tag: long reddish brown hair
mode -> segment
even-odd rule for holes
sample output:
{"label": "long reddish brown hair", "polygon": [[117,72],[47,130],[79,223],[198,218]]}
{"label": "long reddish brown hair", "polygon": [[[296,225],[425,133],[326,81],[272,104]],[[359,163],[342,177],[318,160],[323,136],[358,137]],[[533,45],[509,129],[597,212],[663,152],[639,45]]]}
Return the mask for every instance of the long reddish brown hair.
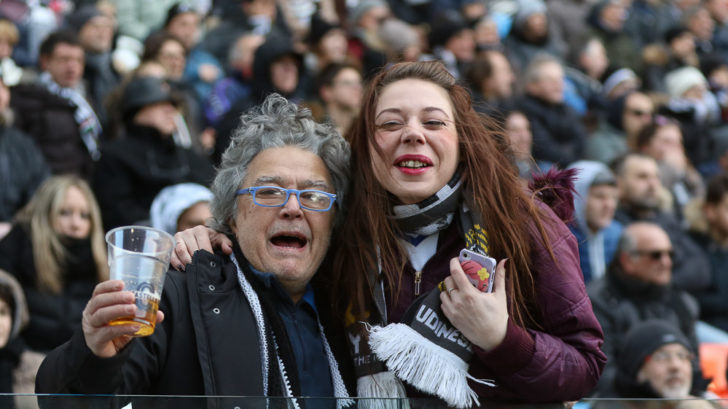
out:
{"label": "long reddish brown hair", "polygon": [[418,79],[431,82],[445,89],[451,98],[459,143],[460,160],[465,176],[464,186],[469,207],[480,214],[488,236],[489,254],[498,260],[508,258],[506,277],[511,317],[521,326],[536,325],[534,279],[530,262],[531,236],[529,232],[529,221],[539,231],[542,242],[550,249],[541,221],[542,213],[519,180],[515,168],[505,153],[507,148],[502,137],[493,131],[493,124],[472,109],[470,95],[439,62],[398,63],[382,71],[373,78],[366,88],[360,116],[349,131],[348,138],[352,148],[352,190],[345,208],[347,212],[342,228],[335,239],[331,273],[334,286],[334,311],[343,314],[350,305],[355,313],[370,310],[372,289],[376,282],[379,262],[390,292],[389,296],[396,298],[407,258],[397,239],[401,233],[389,217],[393,203],[392,197],[375,178],[372,166],[370,146],[379,147],[372,142],[375,134],[375,109],[382,91],[387,86],[402,79]]}

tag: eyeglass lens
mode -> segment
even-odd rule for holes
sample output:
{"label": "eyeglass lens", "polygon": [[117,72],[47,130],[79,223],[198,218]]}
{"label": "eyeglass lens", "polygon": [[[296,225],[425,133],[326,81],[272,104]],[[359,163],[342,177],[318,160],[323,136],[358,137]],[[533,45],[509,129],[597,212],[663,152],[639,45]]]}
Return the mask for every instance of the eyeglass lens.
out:
{"label": "eyeglass lens", "polygon": [[[254,201],[258,204],[265,206],[283,206],[287,202],[288,196],[288,192],[280,188],[270,187],[265,187],[255,191],[253,195]],[[300,204],[304,207],[318,210],[330,207],[331,198],[322,192],[311,190],[304,190],[299,192],[298,197]]]}

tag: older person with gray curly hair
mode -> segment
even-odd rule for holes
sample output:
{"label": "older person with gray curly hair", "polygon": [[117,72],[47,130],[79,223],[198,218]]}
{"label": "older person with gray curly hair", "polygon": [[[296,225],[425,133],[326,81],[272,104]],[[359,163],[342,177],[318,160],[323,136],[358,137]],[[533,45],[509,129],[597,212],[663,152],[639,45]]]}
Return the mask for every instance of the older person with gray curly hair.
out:
{"label": "older person with gray curly hair", "polygon": [[[156,330],[150,337],[132,338],[136,325],[108,326],[109,322],[134,312],[134,294],[123,289],[121,281],[107,281],[98,285],[83,314],[83,332],[49,354],[38,373],[37,393],[90,393],[239,396],[328,397],[319,401],[307,399],[306,407],[337,407],[331,397],[348,398],[346,381],[353,379],[340,363],[348,363],[345,349],[338,350],[318,314],[326,314],[326,306],[316,302],[311,282],[328,249],[331,234],[348,181],[349,146],[331,125],[316,123],[308,112],[274,93],[261,106],[244,115],[225,154],[212,187],[213,228],[233,241],[231,255],[197,250],[183,273],[169,271],[162,296]],[[245,406],[234,398],[218,398],[222,407]],[[340,398],[338,406],[349,402]]]}

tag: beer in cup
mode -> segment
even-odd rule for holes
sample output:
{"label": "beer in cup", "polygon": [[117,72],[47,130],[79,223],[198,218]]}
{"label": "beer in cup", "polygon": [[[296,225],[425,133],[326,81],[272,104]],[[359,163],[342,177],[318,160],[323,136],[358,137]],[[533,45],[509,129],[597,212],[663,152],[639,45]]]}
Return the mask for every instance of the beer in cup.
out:
{"label": "beer in cup", "polygon": [[136,314],[111,321],[108,325],[119,325],[136,324],[142,326],[133,336],[148,336],[154,332],[156,318],[164,282],[174,244],[174,238],[166,232],[149,227],[139,226],[124,226],[109,231],[106,235],[106,240],[108,247],[108,259],[111,279],[124,281],[124,290],[134,292],[137,309]]}

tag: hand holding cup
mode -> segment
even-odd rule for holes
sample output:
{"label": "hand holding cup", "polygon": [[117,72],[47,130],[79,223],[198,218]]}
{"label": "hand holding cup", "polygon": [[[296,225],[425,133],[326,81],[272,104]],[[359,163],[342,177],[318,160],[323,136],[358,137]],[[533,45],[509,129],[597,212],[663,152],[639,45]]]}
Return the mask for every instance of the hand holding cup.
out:
{"label": "hand holding cup", "polygon": [[[99,357],[108,358],[115,355],[128,344],[141,327],[137,322],[124,325],[108,325],[111,321],[136,314],[137,307],[135,301],[134,293],[124,290],[124,283],[120,280],[109,280],[96,285],[92,296],[82,314],[82,326],[86,343],[90,350]],[[164,316],[161,311],[156,311],[155,323],[162,322]]]}

